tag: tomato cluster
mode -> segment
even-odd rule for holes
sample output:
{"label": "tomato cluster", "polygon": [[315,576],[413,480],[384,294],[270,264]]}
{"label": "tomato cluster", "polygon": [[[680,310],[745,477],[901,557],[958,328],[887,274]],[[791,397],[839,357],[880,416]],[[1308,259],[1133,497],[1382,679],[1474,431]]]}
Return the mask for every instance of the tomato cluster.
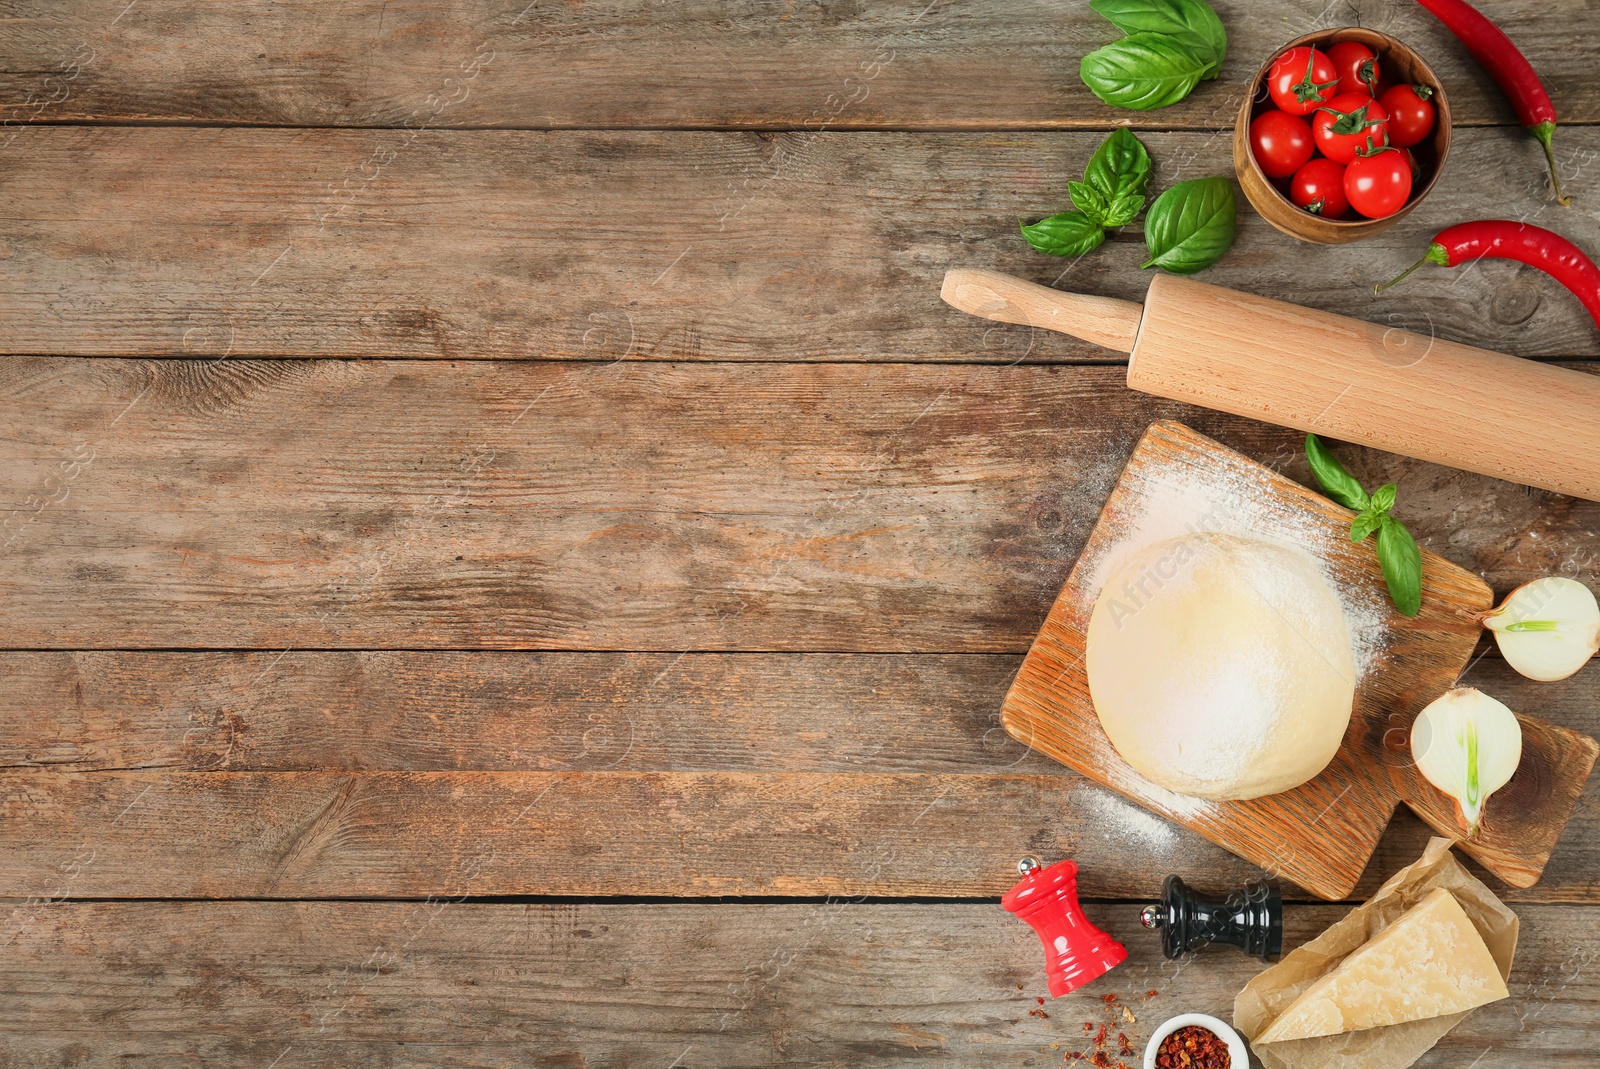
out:
{"label": "tomato cluster", "polygon": [[1307,45],[1290,49],[1275,59],[1266,78],[1267,88],[1274,106],[1255,117],[1249,128],[1251,149],[1264,174],[1286,186],[1290,201],[1306,211],[1332,219],[1344,218],[1351,210],[1373,219],[1389,216],[1406,204],[1421,169],[1410,149],[1425,139],[1434,127],[1435,113],[1431,87],[1405,84],[1383,87],[1379,58],[1367,45],[1345,40],[1324,51]]}

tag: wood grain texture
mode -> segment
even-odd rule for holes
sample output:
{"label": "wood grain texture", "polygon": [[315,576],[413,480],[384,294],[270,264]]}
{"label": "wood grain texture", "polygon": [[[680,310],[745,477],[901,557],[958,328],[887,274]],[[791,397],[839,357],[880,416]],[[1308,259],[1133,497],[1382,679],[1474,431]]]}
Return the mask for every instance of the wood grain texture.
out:
{"label": "wood grain texture", "polygon": [[[48,1069],[209,1064],[366,1067],[477,1066],[729,1066],[1060,1066],[1067,1053],[1091,1050],[1082,1023],[1109,1023],[1113,1058],[1119,1031],[1140,1049],[1154,1025],[1179,1012],[1203,1011],[1229,1018],[1234,992],[1264,966],[1225,947],[1175,963],[1162,960],[1157,934],[1138,929],[1134,905],[1088,905],[1088,917],[1127,941],[1131,958],[1101,981],[1045,1005],[1042,955],[1034,933],[992,903],[933,905],[827,903],[683,905],[495,905],[444,903],[69,903],[48,907],[0,955],[0,988],[9,1010],[0,1021],[0,1047],[17,1065]],[[1522,931],[1508,999],[1472,1013],[1417,1066],[1576,1069],[1593,1064],[1592,1011],[1597,994],[1595,908],[1519,907]],[[1304,942],[1343,914],[1341,906],[1310,906],[1285,911],[1286,947]],[[1114,993],[1131,1008],[1133,1023],[1108,1012],[1101,996]]]}
{"label": "wood grain texture", "polygon": [[[1177,418],[1306,484],[1299,435],[1126,392],[1120,368],[460,363],[77,361],[45,358],[6,360],[0,382],[9,428],[0,455],[7,565],[0,573],[0,634],[19,648],[516,648],[914,652],[1023,652],[1039,628],[1132,446],[1152,418]],[[1365,485],[1400,482],[1400,514],[1425,546],[1481,574],[1499,591],[1550,571],[1596,582],[1600,507],[1386,455],[1338,448]]]}
{"label": "wood grain texture", "polygon": [[[21,130],[0,163],[0,180],[13,206],[0,221],[0,352],[110,356],[504,358],[672,360],[1053,362],[1114,359],[1103,349],[1040,331],[973,320],[938,299],[946,267],[988,268],[1086,293],[1142,301],[1149,276],[1137,227],[1075,262],[1034,253],[1016,225],[1068,207],[1067,182],[1077,177],[1104,133],[987,134],[419,131],[35,127]],[[1581,161],[1600,155],[1600,128],[1563,129],[1577,206],[1559,210],[1545,192],[1537,144],[1512,129],[1462,130],[1440,184],[1403,226],[1357,246],[1309,251],[1244,208],[1234,251],[1205,273],[1206,281],[1522,356],[1597,356],[1600,337],[1577,300],[1535,269],[1502,261],[1418,274],[1375,300],[1370,287],[1415,261],[1437,229],[1486,214],[1483,190],[1493,189],[1493,213],[1556,227],[1583,248],[1600,249],[1600,194],[1587,197]],[[1143,136],[1158,169],[1151,188],[1233,169],[1225,135],[1153,132]]]}
{"label": "wood grain texture", "polygon": [[[0,850],[8,859],[0,877],[0,897],[320,898],[530,894],[589,895],[999,895],[1015,881],[1015,862],[1024,854],[1068,856],[1102,830],[1103,798],[1076,798],[1083,781],[1054,775],[994,774],[899,775],[778,773],[487,772],[367,773],[11,773],[0,777]],[[1151,827],[1152,849],[1105,860],[1079,883],[1086,897],[1157,893],[1160,875],[1150,868],[1154,858],[1189,871],[1196,844]],[[1240,863],[1206,865],[1241,880],[1253,870]]]}
{"label": "wood grain texture", "polygon": [[[1161,820],[1008,739],[997,723],[1002,699],[1019,656],[703,655],[268,652],[264,653],[13,653],[0,655],[0,766],[57,774],[29,780],[47,790],[73,790],[80,773],[140,767],[174,772],[431,771],[812,774],[877,776],[856,793],[887,777],[907,776],[892,792],[939,791],[954,772],[1001,778],[1009,785],[970,813],[971,832],[1004,851],[1069,849],[1107,895],[1153,894],[1166,871],[1219,887],[1254,871],[1192,832]],[[1475,661],[1463,680],[1528,713],[1587,734],[1600,733],[1599,671],[1551,685],[1528,682],[1491,654]],[[1529,901],[1599,901],[1600,783],[1589,783],[1539,885],[1508,896]],[[1361,884],[1362,895],[1419,854],[1427,834],[1421,823],[1403,812],[1385,835]],[[633,795],[613,805],[602,782],[591,790],[591,844],[630,841]],[[880,842],[902,869],[949,875],[941,846],[911,846],[891,829]],[[79,896],[73,858],[86,840],[73,839],[46,865],[44,893]],[[784,852],[762,847],[754,854],[732,850],[725,868],[746,867],[752,888],[785,871]],[[585,860],[596,888],[625,889],[638,847],[624,846],[614,868],[602,863],[612,845]],[[754,822],[782,823],[787,800],[779,787],[744,797]],[[945,894],[999,893],[1014,857],[976,882],[951,881]],[[149,834],[162,841],[189,810],[181,806],[150,809]],[[674,839],[647,850],[659,866],[678,848]],[[1147,858],[1129,877],[1129,842]],[[285,811],[280,835],[287,835],[297,813]],[[57,838],[89,830],[78,826],[50,831]],[[699,781],[650,779],[661,788]],[[631,787],[649,777],[610,780]],[[1057,840],[1029,838],[1043,827]],[[202,872],[218,864],[197,856]]]}
{"label": "wood grain texture", "polygon": [[1169,275],[1152,279],[1129,368],[1129,388],[1470,470],[1600,502],[1600,378],[1541,363]]}
{"label": "wood grain texture", "polygon": [[[1491,606],[1490,590],[1470,573],[1429,552],[1422,559],[1422,612],[1409,619],[1390,609],[1374,549],[1349,541],[1351,511],[1172,421],[1154,423],[1137,446],[1007,695],[1001,720],[1012,737],[1328,900],[1344,899],[1352,892],[1400,799],[1422,798],[1421,812],[1445,835],[1455,826],[1440,813],[1430,788],[1421,785],[1403,750],[1411,723],[1423,707],[1455,684],[1468,664],[1481,632],[1470,616]],[[1135,578],[1139,591],[1126,597],[1108,587],[1117,568],[1173,532],[1216,531],[1296,545],[1323,563],[1351,621],[1375,620],[1369,628],[1352,625],[1352,644],[1367,652],[1355,685],[1354,710],[1341,748],[1321,774],[1291,790],[1245,801],[1205,802],[1177,795],[1152,783],[1121,758],[1097,718],[1085,663],[1086,637],[1101,591],[1123,599],[1123,611],[1137,613],[1147,580]],[[1464,850],[1514,887],[1536,883],[1588,778],[1599,746],[1593,739],[1538,721],[1526,732],[1520,782]],[[1396,731],[1402,742],[1398,754],[1389,740]]]}
{"label": "wood grain texture", "polygon": [[[1047,10],[1016,0],[973,5],[897,0],[828,0],[777,5],[703,0],[658,9],[612,0],[553,6],[462,0],[396,5],[370,0],[341,4],[246,2],[219,7],[192,0],[124,8],[125,0],[16,3],[0,48],[0,98],[12,103],[13,121],[179,121],[305,125],[688,126],[1082,127],[1124,122],[1163,128],[1226,127],[1256,65],[1291,38],[1316,28],[1356,24],[1393,34],[1425,54],[1448,86],[1462,122],[1514,124],[1514,116],[1493,85],[1442,27],[1413,5],[1363,0],[1333,8],[1306,0],[1216,3],[1231,38],[1222,75],[1177,105],[1151,112],[1113,111],[1091,95],[1076,76],[1081,56],[1120,34],[1081,3]],[[1493,15],[1537,67],[1566,123],[1600,119],[1600,97],[1570,35],[1590,14],[1579,0],[1498,6]],[[475,77],[462,64],[486,56]]]}
{"label": "wood grain texture", "polygon": [[265,652],[251,653],[0,653],[0,769],[76,772],[128,769],[188,771],[548,771],[910,773],[998,772],[1056,774],[1060,766],[1014,743],[998,725],[999,701],[1021,658],[1007,655],[930,656],[797,654],[624,654],[485,652]]}

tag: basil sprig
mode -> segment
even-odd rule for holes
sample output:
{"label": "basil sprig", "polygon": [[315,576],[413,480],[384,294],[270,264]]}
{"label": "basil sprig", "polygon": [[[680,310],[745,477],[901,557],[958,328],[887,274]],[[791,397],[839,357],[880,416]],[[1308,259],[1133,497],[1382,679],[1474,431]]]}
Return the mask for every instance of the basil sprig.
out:
{"label": "basil sprig", "polygon": [[1357,481],[1328,450],[1315,434],[1307,434],[1306,455],[1312,471],[1326,495],[1358,513],[1351,521],[1350,538],[1358,544],[1377,532],[1377,555],[1393,605],[1408,618],[1418,615],[1421,605],[1421,555],[1419,547],[1406,527],[1390,515],[1396,500],[1397,489],[1395,483],[1385,484],[1368,495]]}
{"label": "basil sprig", "polygon": [[[1147,150],[1129,129],[1119,128],[1103,141],[1086,166],[1083,183],[1068,183],[1075,206],[1096,217],[1103,227],[1118,227],[1131,222],[1144,207],[1152,166]],[[1085,201],[1097,204],[1098,212]]]}
{"label": "basil sprig", "polygon": [[1200,0],[1091,0],[1090,7],[1127,34],[1150,32],[1165,34],[1176,39],[1207,64],[1202,81],[1216,78],[1226,52],[1227,36],[1220,19],[1210,5]]}
{"label": "basil sprig", "polygon": [[1151,206],[1146,216],[1144,229],[1149,258],[1141,267],[1159,266],[1175,274],[1192,274],[1214,263],[1224,255],[1234,240],[1236,225],[1236,202],[1231,180],[1223,175],[1181,182],[1164,191]]}
{"label": "basil sprig", "polygon": [[1091,0],[1091,7],[1129,36],[1088,53],[1080,63],[1080,77],[1088,88],[1109,105],[1137,110],[1147,110],[1166,106],[1184,99],[1200,81],[1216,78],[1226,52],[1227,35],[1214,10],[1203,0]]}
{"label": "basil sprig", "polygon": [[1106,229],[1124,225],[1132,221],[1144,207],[1151,170],[1151,162],[1147,151],[1135,135],[1125,128],[1118,128],[1100,145],[1086,166],[1083,182],[1069,182],[1068,186],[1075,208],[1046,218],[1030,225],[1021,224],[1021,233],[1036,250],[1058,256],[1080,256],[1104,243]]}

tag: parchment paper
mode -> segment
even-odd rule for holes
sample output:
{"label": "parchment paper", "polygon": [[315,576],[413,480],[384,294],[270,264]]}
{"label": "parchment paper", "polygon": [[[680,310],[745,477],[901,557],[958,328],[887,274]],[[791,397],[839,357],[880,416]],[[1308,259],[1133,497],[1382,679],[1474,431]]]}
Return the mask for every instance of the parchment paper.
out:
{"label": "parchment paper", "polygon": [[[1337,966],[1349,954],[1383,930],[1435,888],[1444,887],[1452,893],[1484,939],[1504,978],[1509,976],[1518,935],[1518,917],[1454,858],[1449,839],[1436,837],[1429,842],[1421,858],[1389,879],[1371,899],[1255,978],[1235,998],[1233,1024],[1247,1038],[1260,1034],[1311,984]],[[1466,1013],[1457,1014],[1330,1036],[1251,1045],[1265,1069],[1406,1069],[1437,1043]]]}

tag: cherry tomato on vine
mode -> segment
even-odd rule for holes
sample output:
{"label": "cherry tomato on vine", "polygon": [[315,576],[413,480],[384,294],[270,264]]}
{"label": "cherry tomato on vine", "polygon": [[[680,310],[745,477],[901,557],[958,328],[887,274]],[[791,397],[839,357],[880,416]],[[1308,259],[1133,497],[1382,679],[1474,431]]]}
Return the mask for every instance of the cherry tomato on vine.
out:
{"label": "cherry tomato on vine", "polygon": [[1379,62],[1374,52],[1367,46],[1355,41],[1345,41],[1334,44],[1327,53],[1338,75],[1337,93],[1359,93],[1376,98],[1380,74]]}
{"label": "cherry tomato on vine", "polygon": [[1345,168],[1344,189],[1349,203],[1358,213],[1369,218],[1384,218],[1397,212],[1408,201],[1412,187],[1411,163],[1402,155],[1403,150],[1384,148],[1366,155],[1359,155]]}
{"label": "cherry tomato on vine", "polygon": [[1286,178],[1293,174],[1310,159],[1314,151],[1310,125],[1302,118],[1277,110],[1267,110],[1250,123],[1250,140],[1252,151],[1263,172],[1270,178]]}
{"label": "cherry tomato on vine", "polygon": [[1306,46],[1289,49],[1275,60],[1267,75],[1267,84],[1271,98],[1278,108],[1291,115],[1305,116],[1337,94],[1338,74],[1331,60],[1322,51]]}
{"label": "cherry tomato on vine", "polygon": [[1397,85],[1387,90],[1378,100],[1388,114],[1387,131],[1392,145],[1404,148],[1420,143],[1432,131],[1435,121],[1435,106],[1432,102],[1433,88],[1421,85]]}
{"label": "cherry tomato on vine", "polygon": [[1380,103],[1363,94],[1339,94],[1318,109],[1312,119],[1312,128],[1316,147],[1326,156],[1336,162],[1348,165],[1370,143],[1376,147],[1386,144],[1387,112]]}
{"label": "cherry tomato on vine", "polygon": [[1330,219],[1342,219],[1350,208],[1344,190],[1345,166],[1328,159],[1320,157],[1309,161],[1293,174],[1288,195],[1293,203],[1311,213]]}

